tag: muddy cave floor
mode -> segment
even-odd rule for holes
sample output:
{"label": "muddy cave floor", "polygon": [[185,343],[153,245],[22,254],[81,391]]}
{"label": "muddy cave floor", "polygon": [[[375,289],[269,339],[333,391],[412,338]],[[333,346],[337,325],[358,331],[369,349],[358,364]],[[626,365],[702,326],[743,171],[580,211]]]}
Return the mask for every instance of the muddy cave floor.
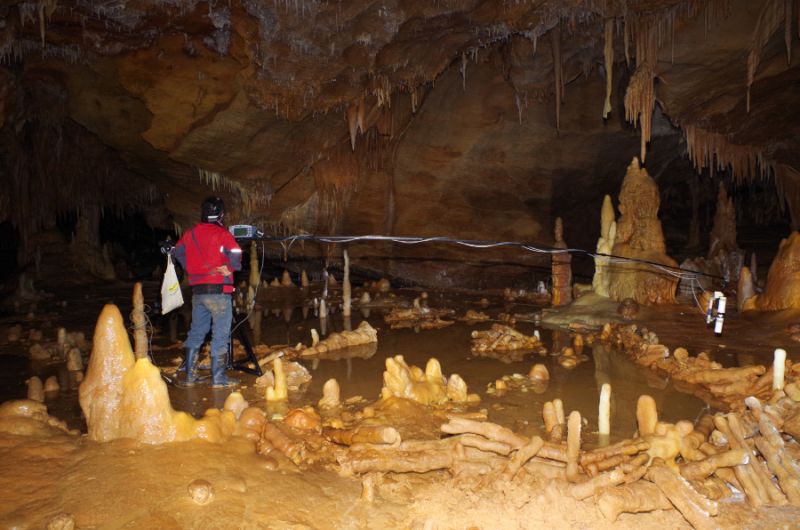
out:
{"label": "muddy cave floor", "polygon": [[[252,442],[235,438],[221,445],[198,441],[149,446],[124,439],[104,444],[64,437],[37,439],[0,434],[0,528],[43,528],[51,517],[63,512],[72,513],[79,528],[534,528],[546,525],[556,528],[676,528],[689,527],[676,510],[622,516],[613,524],[604,520],[591,502],[575,501],[547,487],[478,485],[453,479],[446,473],[384,475],[373,503],[361,500],[361,482],[321,467],[300,471],[286,461],[273,471],[254,450]],[[390,330],[377,309],[367,319],[380,331],[377,350],[372,357],[304,362],[314,378],[301,392],[291,393],[288,408],[317,403],[324,381],[334,376],[341,384],[343,400],[359,395],[371,402],[379,397],[385,358],[401,353],[409,364],[423,366],[429,357],[439,358],[444,374],[459,373],[482,401],[474,408],[487,410],[489,420],[529,435],[540,433],[542,404],[559,396],[568,410],[578,410],[589,421],[583,443],[593,445],[600,385],[609,381],[612,386],[612,439],[623,439],[635,432],[635,400],[644,392],[653,396],[664,421],[693,420],[710,407],[699,399],[674,388],[668,380],[634,364],[619,353],[600,350],[588,351],[590,360],[569,371],[550,358],[528,355],[513,363],[470,355],[470,331],[489,328],[490,323],[458,323],[436,331]],[[109,300],[117,303],[124,314],[130,311],[131,284],[116,283],[91,287],[45,286],[53,296],[39,303],[33,316],[6,314],[0,319],[0,401],[25,398],[25,379],[31,375],[58,375],[64,390],[45,401],[50,413],[85,432],[77,399],[63,367],[32,365],[26,356],[27,342],[6,343],[7,328],[20,323],[26,338],[30,329],[42,329],[45,340],[54,340],[58,326],[91,335],[98,312]],[[787,325],[800,320],[800,313],[786,312],[757,315],[728,314],[723,335],[716,338],[696,308],[683,304],[655,309],[642,308],[634,322],[655,332],[668,347],[686,346],[693,353],[706,350],[723,365],[769,364],[775,347],[784,347],[793,361],[800,359],[800,347],[786,331]],[[268,345],[310,343],[310,328],[321,328],[312,313],[304,320],[296,293],[266,299],[260,340]],[[562,311],[544,309],[545,326],[519,321],[518,329],[527,334],[538,328],[551,351],[568,344],[569,333],[557,327],[572,323],[592,325],[617,318],[615,303],[588,296]],[[740,503],[728,506],[719,520],[720,526],[743,528],[800,527],[800,510],[788,507],[762,509],[757,513]],[[501,376],[524,374],[538,361],[550,369],[551,381],[543,393],[511,391],[501,395],[486,394],[487,386]],[[221,407],[229,390],[169,388],[173,407],[200,416],[206,408]],[[154,316],[153,350],[158,365],[172,365],[181,354],[180,342],[170,342],[167,320]],[[457,315],[477,306],[481,293],[431,293],[430,306],[454,308]],[[213,483],[217,498],[207,506],[194,505],[185,491],[188,484],[199,477]],[[239,373],[242,394],[252,404],[276,414],[283,410],[268,407],[254,376]],[[485,311],[493,317],[503,312],[529,316],[543,308],[522,304],[510,305],[497,296]],[[328,318],[328,333],[343,329],[341,313]],[[158,286],[145,283],[145,302],[155,300]],[[396,290],[398,297],[411,301],[418,292]],[[364,315],[354,310],[352,325],[356,327]],[[182,322],[177,337],[186,336]]]}

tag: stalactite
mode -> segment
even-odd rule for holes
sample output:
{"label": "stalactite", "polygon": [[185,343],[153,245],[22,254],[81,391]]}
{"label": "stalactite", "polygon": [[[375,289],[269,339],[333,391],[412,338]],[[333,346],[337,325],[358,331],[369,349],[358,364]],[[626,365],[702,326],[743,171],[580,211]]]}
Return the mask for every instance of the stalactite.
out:
{"label": "stalactite", "polygon": [[410,90],[411,106],[412,114],[415,114],[417,112],[419,103],[419,96],[418,92],[417,87],[412,87]]}
{"label": "stalactite", "polygon": [[688,155],[698,173],[707,168],[722,170],[729,168],[735,181],[741,182],[759,177],[764,178],[770,174],[771,166],[766,163],[760,150],[754,146],[732,144],[724,135],[707,131],[695,126],[685,125],[683,127],[687,145]]}
{"label": "stalactite", "polygon": [[784,36],[785,44],[787,52],[787,65],[791,66],[792,30],[792,10],[793,0],[785,0],[785,32]]}
{"label": "stalactite", "polygon": [[604,62],[606,73],[606,96],[603,111],[603,119],[607,119],[612,109],[611,102],[614,52],[613,54],[613,40],[614,20],[610,18],[605,20]]}
{"label": "stalactite", "polygon": [[358,100],[357,109],[357,123],[358,131],[363,135],[366,131],[365,121],[366,107],[365,100],[363,96]]}
{"label": "stalactite", "polygon": [[759,14],[752,37],[747,62],[747,78],[746,109],[749,114],[750,109],[751,89],[760,60],[761,53],[768,42],[772,35],[776,33],[784,19],[788,14],[785,6],[789,4],[781,0],[767,0],[763,6]]}
{"label": "stalactite", "polygon": [[465,91],[466,89],[466,80],[467,60],[466,53],[462,51],[461,58],[461,66],[460,71],[462,78],[462,90]]}
{"label": "stalactite", "polygon": [[352,151],[355,151],[356,141],[358,129],[358,109],[356,104],[352,104],[347,107],[345,116],[348,126],[349,135],[351,147]]}
{"label": "stalactite", "polygon": [[653,71],[647,64],[639,65],[631,77],[624,100],[627,121],[641,125],[640,156],[643,163],[646,159],[646,148],[650,138],[652,123],[652,116],[655,99],[653,82],[654,76]]}
{"label": "stalactite", "polygon": [[560,131],[560,109],[564,92],[562,71],[560,33],[560,28],[557,24],[550,32],[552,53],[553,59],[555,84],[554,88],[555,94],[555,100],[556,130]]}

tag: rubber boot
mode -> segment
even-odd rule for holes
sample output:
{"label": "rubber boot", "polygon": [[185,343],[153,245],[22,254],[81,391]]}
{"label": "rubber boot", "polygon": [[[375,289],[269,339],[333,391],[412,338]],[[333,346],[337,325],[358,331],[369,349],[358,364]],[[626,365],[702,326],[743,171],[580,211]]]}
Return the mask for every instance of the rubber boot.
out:
{"label": "rubber boot", "polygon": [[197,375],[197,364],[199,352],[199,349],[186,348],[186,353],[182,367],[184,367],[186,374],[183,380],[177,379],[175,385],[181,387],[193,387],[199,384],[200,381]]}
{"label": "rubber boot", "polygon": [[211,358],[212,384],[212,388],[225,388],[237,386],[240,384],[239,379],[226,376],[227,364],[227,357],[226,352],[220,352],[212,353]]}

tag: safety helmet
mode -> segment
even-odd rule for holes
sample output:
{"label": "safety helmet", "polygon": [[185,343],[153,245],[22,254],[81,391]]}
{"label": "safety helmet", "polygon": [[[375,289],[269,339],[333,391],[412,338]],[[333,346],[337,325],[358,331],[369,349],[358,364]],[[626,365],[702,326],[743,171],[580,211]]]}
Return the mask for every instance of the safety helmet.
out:
{"label": "safety helmet", "polygon": [[223,217],[225,212],[225,206],[222,198],[214,196],[215,197],[210,197],[204,200],[201,207],[201,221],[207,223],[221,223]]}

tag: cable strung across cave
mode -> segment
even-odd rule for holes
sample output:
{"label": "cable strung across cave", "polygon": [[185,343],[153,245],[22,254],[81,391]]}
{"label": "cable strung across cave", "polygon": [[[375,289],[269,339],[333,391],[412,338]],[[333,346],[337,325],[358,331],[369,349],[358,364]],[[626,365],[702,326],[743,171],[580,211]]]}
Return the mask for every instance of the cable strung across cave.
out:
{"label": "cable strung across cave", "polygon": [[483,249],[506,247],[517,247],[532,253],[549,254],[556,254],[567,253],[575,255],[583,255],[595,258],[605,258],[610,263],[618,264],[627,262],[648,265],[679,278],[695,279],[699,276],[703,276],[721,281],[724,285],[729,281],[724,277],[703,272],[663,264],[648,260],[641,259],[596,252],[578,248],[559,248],[538,246],[524,242],[512,241],[471,240],[440,236],[421,237],[373,235],[349,236],[296,234],[285,236],[259,236],[258,239],[269,242],[288,243],[288,249],[297,241],[312,241],[321,243],[340,244],[367,241],[389,242],[407,245],[416,245],[426,243],[439,243],[454,244],[472,248]]}

